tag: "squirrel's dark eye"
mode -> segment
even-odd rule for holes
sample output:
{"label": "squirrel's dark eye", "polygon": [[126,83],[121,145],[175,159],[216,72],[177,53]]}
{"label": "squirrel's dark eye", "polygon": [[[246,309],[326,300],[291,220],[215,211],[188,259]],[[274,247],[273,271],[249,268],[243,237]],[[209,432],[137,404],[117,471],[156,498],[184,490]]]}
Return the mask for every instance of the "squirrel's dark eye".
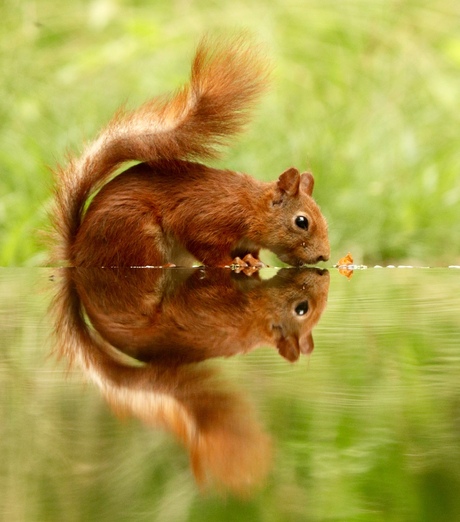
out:
{"label": "squirrel's dark eye", "polygon": [[309,224],[308,220],[305,216],[299,215],[301,216],[297,216],[295,220],[295,224],[300,228],[306,230],[308,229]]}
{"label": "squirrel's dark eye", "polygon": [[295,311],[296,315],[300,316],[305,315],[308,311],[309,308],[308,301],[305,301],[300,303],[296,306]]}

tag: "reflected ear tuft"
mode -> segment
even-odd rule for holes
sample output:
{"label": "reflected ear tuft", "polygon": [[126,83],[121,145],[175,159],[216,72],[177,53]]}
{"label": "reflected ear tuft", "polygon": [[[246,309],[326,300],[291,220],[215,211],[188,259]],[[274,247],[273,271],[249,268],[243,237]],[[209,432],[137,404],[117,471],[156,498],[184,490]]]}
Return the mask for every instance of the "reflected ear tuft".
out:
{"label": "reflected ear tuft", "polygon": [[310,355],[314,349],[314,343],[313,338],[311,333],[309,333],[301,338],[299,342],[300,348],[300,352],[305,355]]}
{"label": "reflected ear tuft", "polygon": [[281,355],[286,359],[291,362],[297,361],[300,355],[300,350],[299,346],[298,339],[292,336],[287,337],[282,337],[277,343],[277,347],[279,351],[280,355]]}

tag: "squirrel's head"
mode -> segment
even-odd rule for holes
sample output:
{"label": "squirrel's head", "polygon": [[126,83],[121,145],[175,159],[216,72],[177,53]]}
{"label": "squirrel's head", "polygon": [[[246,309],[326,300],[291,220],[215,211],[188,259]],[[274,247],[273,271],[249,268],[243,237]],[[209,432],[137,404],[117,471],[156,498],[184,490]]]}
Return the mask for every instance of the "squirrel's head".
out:
{"label": "squirrel's head", "polygon": [[327,227],[327,223],[318,206],[312,197],[314,179],[312,174],[305,172],[301,174],[296,168],[291,168],[282,173],[273,187],[269,203],[271,207],[270,216],[270,223],[266,223],[266,228],[268,232],[264,246],[276,254],[283,262],[295,266],[300,266],[306,264],[315,264],[329,259],[330,249]]}

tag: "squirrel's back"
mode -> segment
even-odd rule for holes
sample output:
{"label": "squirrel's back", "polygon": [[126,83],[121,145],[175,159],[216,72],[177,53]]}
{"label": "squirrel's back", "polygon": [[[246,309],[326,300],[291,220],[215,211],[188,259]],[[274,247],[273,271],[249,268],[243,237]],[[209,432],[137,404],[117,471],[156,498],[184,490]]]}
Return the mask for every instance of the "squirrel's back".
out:
{"label": "squirrel's back", "polygon": [[133,111],[119,111],[93,142],[88,144],[80,157],[71,159],[66,167],[57,170],[55,202],[53,218],[57,238],[53,261],[72,263],[70,252],[82,221],[86,202],[90,196],[102,186],[125,161],[138,161],[151,163],[161,160],[183,160],[216,157],[220,147],[227,144],[230,138],[240,132],[248,120],[248,111],[266,87],[269,68],[258,47],[243,35],[229,40],[203,39],[196,52],[191,69],[190,82],[172,96],[155,98]]}

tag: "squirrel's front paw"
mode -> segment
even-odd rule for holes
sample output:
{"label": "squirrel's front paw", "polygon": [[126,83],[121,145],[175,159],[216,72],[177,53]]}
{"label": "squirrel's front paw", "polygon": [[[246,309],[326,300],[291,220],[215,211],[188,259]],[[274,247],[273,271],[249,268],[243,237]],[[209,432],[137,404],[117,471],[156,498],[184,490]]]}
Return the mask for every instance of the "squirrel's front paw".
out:
{"label": "squirrel's front paw", "polygon": [[247,275],[251,275],[259,269],[265,267],[266,265],[258,259],[251,254],[248,254],[242,259],[238,256],[234,258],[232,262],[231,267],[234,271],[238,273],[242,272]]}
{"label": "squirrel's front paw", "polygon": [[238,256],[234,258],[230,266],[233,270],[239,271],[241,270],[249,267],[248,263],[247,263],[239,257]]}
{"label": "squirrel's front paw", "polygon": [[249,267],[256,268],[263,268],[267,266],[261,261],[257,258],[256,258],[250,253],[243,258],[243,260]]}

